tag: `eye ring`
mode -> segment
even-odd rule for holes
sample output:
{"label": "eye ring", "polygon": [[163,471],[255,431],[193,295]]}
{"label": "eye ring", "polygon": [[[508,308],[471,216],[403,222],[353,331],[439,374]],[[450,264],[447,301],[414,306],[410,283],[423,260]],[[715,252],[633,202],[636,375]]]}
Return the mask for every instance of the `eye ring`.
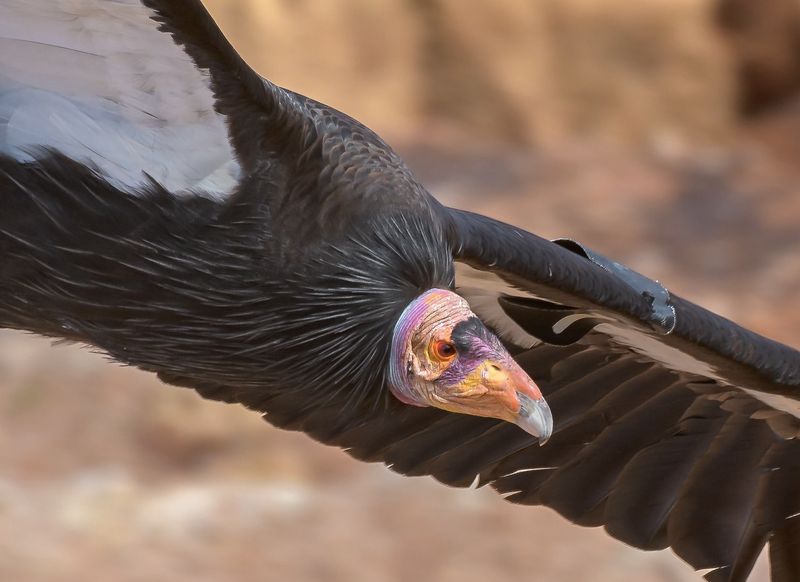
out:
{"label": "eye ring", "polygon": [[433,343],[433,351],[436,357],[442,360],[449,360],[453,358],[458,354],[455,346],[452,342],[444,340],[439,340]]}

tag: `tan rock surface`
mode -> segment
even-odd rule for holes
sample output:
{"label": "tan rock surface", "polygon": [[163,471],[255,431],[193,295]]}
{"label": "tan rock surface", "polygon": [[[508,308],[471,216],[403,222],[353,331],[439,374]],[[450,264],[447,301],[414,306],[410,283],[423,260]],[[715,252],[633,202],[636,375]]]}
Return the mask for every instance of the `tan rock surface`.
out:
{"label": "tan rock surface", "polygon": [[287,2],[280,0],[211,0],[208,4],[225,30],[235,31],[236,44],[259,71],[275,81],[344,110],[369,124],[400,134],[431,120],[450,122],[488,138],[537,143],[578,133],[625,141],[649,141],[665,135],[715,141],[729,135],[736,105],[735,70],[713,20],[712,0],[652,0],[643,4],[621,0],[540,0],[536,2],[461,0],[338,0],[334,2]]}

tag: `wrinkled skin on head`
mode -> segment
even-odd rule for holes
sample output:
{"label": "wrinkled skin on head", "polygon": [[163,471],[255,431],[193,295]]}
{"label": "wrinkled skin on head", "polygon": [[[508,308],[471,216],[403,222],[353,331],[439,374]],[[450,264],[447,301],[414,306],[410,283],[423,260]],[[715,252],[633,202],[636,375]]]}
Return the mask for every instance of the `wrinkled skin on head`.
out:
{"label": "wrinkled skin on head", "polygon": [[431,406],[451,412],[496,418],[515,423],[544,442],[552,433],[553,422],[551,413],[538,387],[510,355],[497,337],[489,331],[470,309],[463,298],[447,290],[433,289],[415,299],[400,317],[394,331],[389,374],[390,387],[393,394],[404,403],[417,406]]}

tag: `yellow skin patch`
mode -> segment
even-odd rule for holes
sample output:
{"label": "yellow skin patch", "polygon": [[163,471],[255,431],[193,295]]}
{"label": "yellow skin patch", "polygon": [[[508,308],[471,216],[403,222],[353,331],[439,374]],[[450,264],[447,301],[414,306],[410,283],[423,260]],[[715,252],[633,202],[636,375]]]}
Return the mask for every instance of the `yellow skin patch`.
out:
{"label": "yellow skin patch", "polygon": [[508,390],[513,383],[509,378],[509,374],[496,363],[487,361],[477,367],[457,385],[448,387],[445,397],[437,391],[432,391],[429,396],[438,403],[432,405],[452,412],[465,413],[479,416],[492,417],[513,422],[520,408],[520,403],[515,390]]}

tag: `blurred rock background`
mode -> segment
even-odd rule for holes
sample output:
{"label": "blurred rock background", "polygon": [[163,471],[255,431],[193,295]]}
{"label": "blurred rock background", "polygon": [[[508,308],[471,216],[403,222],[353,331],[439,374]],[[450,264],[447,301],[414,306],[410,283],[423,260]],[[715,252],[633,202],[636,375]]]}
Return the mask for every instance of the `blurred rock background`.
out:
{"label": "blurred rock background", "polygon": [[[769,336],[800,347],[800,185],[800,5],[794,0],[494,0],[209,0],[208,5],[234,43],[260,72],[275,82],[332,105],[365,122],[393,144],[434,194],[448,204],[490,214],[548,237],[570,236],[665,283],[671,290]],[[451,491],[429,480],[399,478],[383,467],[361,465],[300,435],[275,431],[250,412],[201,400],[189,391],[163,386],[146,374],[108,364],[100,354],[4,331],[0,335],[0,580],[28,582],[73,580],[276,581],[525,580],[668,581],[697,580],[697,576],[668,552],[644,554],[612,541],[601,531],[572,527],[547,509],[510,507],[489,491]],[[767,580],[763,561],[752,580]]]}

